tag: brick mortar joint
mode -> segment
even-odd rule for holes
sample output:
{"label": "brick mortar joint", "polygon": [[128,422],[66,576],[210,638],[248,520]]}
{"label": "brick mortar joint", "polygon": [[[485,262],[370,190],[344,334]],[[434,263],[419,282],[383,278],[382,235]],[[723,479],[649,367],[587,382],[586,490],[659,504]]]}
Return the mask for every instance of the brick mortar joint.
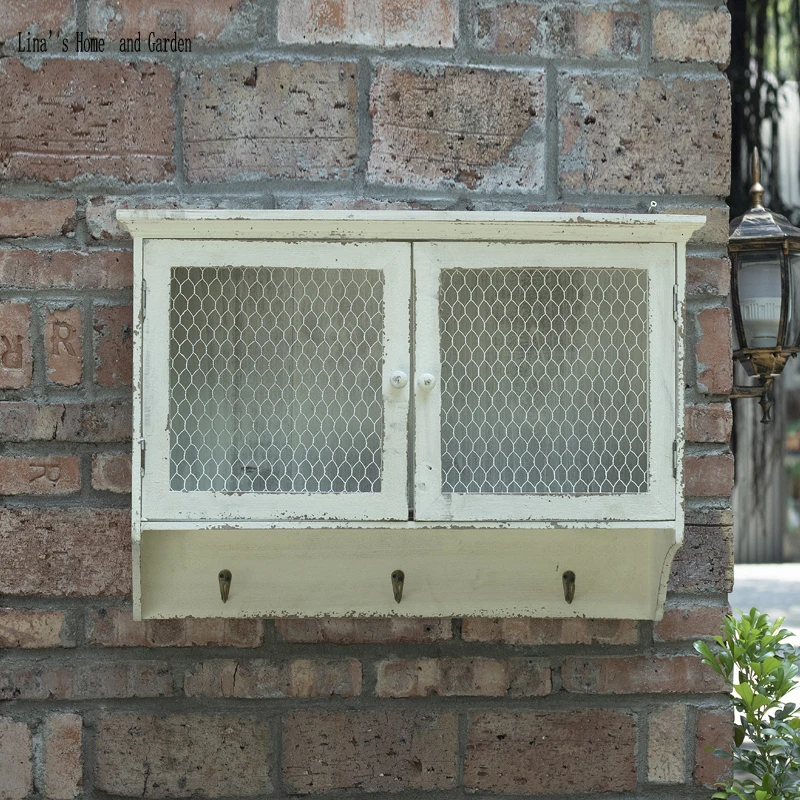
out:
{"label": "brick mortar joint", "polygon": [[40,719],[46,714],[67,712],[80,713],[90,722],[109,715],[138,713],[163,717],[186,714],[216,717],[233,713],[243,716],[254,716],[267,720],[281,720],[286,714],[319,713],[381,714],[396,712],[421,716],[438,713],[474,715],[489,713],[529,715],[591,711],[606,711],[632,715],[646,714],[654,708],[665,705],[684,705],[703,713],[726,713],[730,708],[730,695],[726,693],[677,693],[599,694],[562,692],[535,697],[439,696],[388,698],[372,696],[263,697],[259,698],[178,695],[122,698],[101,696],[84,699],[12,700],[3,716],[17,720]]}

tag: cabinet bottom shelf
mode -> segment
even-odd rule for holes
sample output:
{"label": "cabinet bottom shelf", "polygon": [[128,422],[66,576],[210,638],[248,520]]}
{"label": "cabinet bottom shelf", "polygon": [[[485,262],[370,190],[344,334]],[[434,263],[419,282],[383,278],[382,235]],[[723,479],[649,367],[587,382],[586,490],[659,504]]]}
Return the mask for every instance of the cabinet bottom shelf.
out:
{"label": "cabinet bottom shelf", "polygon": [[[679,544],[675,528],[647,528],[386,530],[376,529],[318,529],[176,530],[165,525],[163,530],[145,530],[134,536],[134,586],[135,616],[142,619],[197,617],[351,617],[390,616],[421,617],[570,617],[658,619],[661,615],[672,558]],[[226,603],[221,600],[220,571],[230,571],[230,586]],[[570,604],[566,599],[564,572],[574,572],[574,598]],[[403,572],[402,599],[395,599],[392,573]]]}

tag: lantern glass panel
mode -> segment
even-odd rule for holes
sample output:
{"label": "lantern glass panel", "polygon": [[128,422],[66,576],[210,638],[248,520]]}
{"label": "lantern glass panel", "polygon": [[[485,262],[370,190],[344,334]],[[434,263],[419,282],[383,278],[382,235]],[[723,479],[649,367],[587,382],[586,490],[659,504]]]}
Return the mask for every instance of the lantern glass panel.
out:
{"label": "lantern glass panel", "polygon": [[787,328],[787,338],[786,342],[787,346],[796,347],[800,347],[800,252],[789,252],[790,301],[788,312],[789,316]]}
{"label": "lantern glass panel", "polygon": [[739,256],[738,283],[739,305],[746,342],[739,343],[748,348],[767,348],[776,346],[781,312],[781,268],[782,252],[777,249],[770,251],[742,252]]}

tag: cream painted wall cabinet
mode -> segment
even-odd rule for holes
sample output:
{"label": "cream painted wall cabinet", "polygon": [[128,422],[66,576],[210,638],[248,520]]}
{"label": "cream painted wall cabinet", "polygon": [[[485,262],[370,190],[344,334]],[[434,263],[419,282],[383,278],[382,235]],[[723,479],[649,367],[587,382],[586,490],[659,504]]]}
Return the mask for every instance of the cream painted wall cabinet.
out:
{"label": "cream painted wall cabinet", "polygon": [[[134,433],[140,464],[133,481],[134,606],[139,617],[408,615],[572,616],[657,618],[661,612],[669,567],[682,536],[682,321],[686,240],[704,221],[703,217],[500,213],[119,211],[135,242]],[[218,576],[225,569],[232,575],[227,600],[223,603]],[[565,599],[564,572],[575,573],[574,600]],[[404,574],[402,600],[395,598],[397,570]]]}

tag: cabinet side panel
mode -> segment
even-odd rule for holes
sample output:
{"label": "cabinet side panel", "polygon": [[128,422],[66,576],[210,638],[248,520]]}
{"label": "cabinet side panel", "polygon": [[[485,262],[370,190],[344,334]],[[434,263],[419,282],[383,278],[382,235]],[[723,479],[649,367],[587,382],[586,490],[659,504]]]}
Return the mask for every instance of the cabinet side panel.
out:
{"label": "cabinet side panel", "polygon": [[132,381],[133,385],[131,497],[133,613],[135,619],[141,619],[141,579],[140,546],[141,524],[142,482],[140,441],[142,436],[143,322],[144,313],[143,252],[143,240],[137,236],[134,240],[133,257],[134,274],[133,283],[133,364]]}

